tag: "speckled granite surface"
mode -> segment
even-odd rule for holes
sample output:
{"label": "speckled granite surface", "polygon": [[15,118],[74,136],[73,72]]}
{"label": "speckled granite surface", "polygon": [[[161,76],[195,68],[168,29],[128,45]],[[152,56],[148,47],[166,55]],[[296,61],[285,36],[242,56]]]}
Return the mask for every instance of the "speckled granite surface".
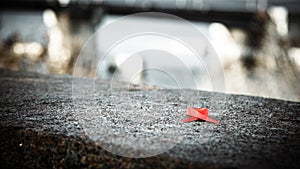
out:
{"label": "speckled granite surface", "polygon": [[[128,87],[122,83],[115,85],[114,91],[128,91],[126,92],[105,92],[112,88],[111,83],[97,81],[95,89],[96,93],[92,100],[79,98],[80,92],[72,100],[72,76],[53,76],[30,73],[0,70],[0,114],[0,168],[298,168],[300,164],[300,125],[300,103],[255,97],[186,90],[179,90],[148,89],[138,86]],[[141,147],[140,142],[130,144],[131,139],[140,136],[144,136],[144,141],[149,145],[153,139],[148,142],[152,135],[165,139],[155,140],[159,148],[166,148],[160,145],[170,145],[169,150],[161,154],[145,158],[131,158],[119,156],[103,149],[110,149],[104,145],[126,146],[125,150],[115,150],[119,152],[126,151],[138,152]],[[210,108],[212,117],[221,121],[221,125],[198,121],[190,123],[179,123],[186,117],[185,111],[186,105],[195,106],[200,105],[203,101]],[[89,125],[100,124],[117,133],[126,136],[127,140],[122,144],[116,141],[116,134],[109,134],[92,130]],[[94,109],[110,115],[109,121],[103,121],[104,116],[100,118],[91,118],[87,125],[84,121],[90,116],[94,116]],[[143,118],[135,117],[132,109],[138,109],[144,111]],[[121,115],[115,112],[120,112],[127,115]],[[161,131],[176,131],[174,132],[164,132]]]}

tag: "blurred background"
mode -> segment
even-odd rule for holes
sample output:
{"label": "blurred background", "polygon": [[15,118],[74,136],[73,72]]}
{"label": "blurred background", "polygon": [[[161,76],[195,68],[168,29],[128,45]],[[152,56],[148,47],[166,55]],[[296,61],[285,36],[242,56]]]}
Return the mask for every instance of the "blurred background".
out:
{"label": "blurred background", "polygon": [[[21,71],[37,72],[44,74],[73,74],[74,66],[84,44],[99,28],[108,24],[123,16],[140,12],[161,12],[175,15],[187,20],[193,24],[200,30],[213,46],[223,67],[226,84],[226,93],[233,93],[267,97],[295,101],[300,101],[300,9],[300,1],[296,0],[0,0],[0,68]],[[147,81],[144,75],[132,81],[132,77],[126,77],[126,69],[122,69],[119,62],[125,59],[123,55],[131,51],[128,47],[105,58],[101,70],[97,70],[96,58],[101,54],[101,39],[101,35],[96,35],[98,40],[94,42],[94,46],[89,45],[89,53],[84,55],[84,59],[77,67],[79,76],[94,77],[96,71],[101,72],[96,75],[101,79],[111,79],[115,72],[123,72],[117,78],[122,81],[129,81],[140,84],[144,83],[171,88],[175,85],[166,78],[155,73],[147,74]],[[138,24],[148,23],[155,24],[169,23],[173,28],[183,26],[178,23],[170,21],[166,18],[144,17],[136,17],[129,21]],[[157,53],[156,59],[146,59],[152,56],[142,57],[139,63],[135,63],[135,67],[143,68],[147,64],[161,64],[168,60],[161,60],[165,54]],[[206,79],[202,76],[203,68],[194,64],[190,60],[190,67],[199,79]],[[173,44],[175,52],[180,54],[189,65],[189,53]],[[172,70],[181,77],[185,77],[185,72],[175,64],[167,63]],[[205,84],[205,80],[201,80],[202,85],[197,86],[196,89],[203,90],[214,90]],[[130,44],[137,47],[147,45],[138,41],[134,41]],[[210,53],[204,46],[203,53],[209,57]],[[125,26],[119,29],[130,29]],[[215,65],[205,65],[213,67]]]}

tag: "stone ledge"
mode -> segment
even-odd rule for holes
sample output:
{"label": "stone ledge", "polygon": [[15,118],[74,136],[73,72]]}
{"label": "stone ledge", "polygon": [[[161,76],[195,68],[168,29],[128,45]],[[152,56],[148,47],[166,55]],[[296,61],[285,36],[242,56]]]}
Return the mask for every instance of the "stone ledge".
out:
{"label": "stone ledge", "polygon": [[[115,155],[103,149],[87,134],[78,121],[78,117],[74,115],[72,99],[72,78],[68,76],[52,76],[21,72],[15,72],[0,70],[0,91],[1,95],[0,102],[1,106],[0,129],[0,160],[1,168],[298,168],[300,164],[299,160],[300,154],[300,132],[299,128],[300,114],[300,103],[265,98],[187,90],[178,91],[174,90],[144,90],[138,87],[131,91],[130,96],[138,101],[148,103],[149,99],[160,99],[149,95],[153,91],[169,96],[162,101],[169,106],[168,110],[178,110],[178,119],[185,118],[184,106],[190,104],[195,105],[204,100],[210,109],[221,110],[213,116],[222,122],[220,126],[205,122],[176,123],[175,128],[182,132],[183,138],[175,147],[162,154],[146,158],[128,158]],[[110,110],[109,105],[113,105],[115,101],[101,95],[101,105],[103,110]],[[97,82],[99,89],[106,89],[110,86],[110,82]],[[142,94],[145,100],[141,100],[140,95]],[[120,90],[127,89],[121,85]],[[159,123],[157,127],[165,127]],[[157,107],[152,107],[153,111]]]}

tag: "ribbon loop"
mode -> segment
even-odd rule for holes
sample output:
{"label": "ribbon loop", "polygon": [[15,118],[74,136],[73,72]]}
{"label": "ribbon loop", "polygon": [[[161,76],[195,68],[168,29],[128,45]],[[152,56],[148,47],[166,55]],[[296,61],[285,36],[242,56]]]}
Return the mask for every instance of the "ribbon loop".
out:
{"label": "ribbon loop", "polygon": [[214,119],[208,117],[208,108],[201,108],[187,107],[187,115],[191,117],[181,121],[183,122],[187,122],[196,121],[200,119],[210,122],[217,124],[220,124],[220,122]]}

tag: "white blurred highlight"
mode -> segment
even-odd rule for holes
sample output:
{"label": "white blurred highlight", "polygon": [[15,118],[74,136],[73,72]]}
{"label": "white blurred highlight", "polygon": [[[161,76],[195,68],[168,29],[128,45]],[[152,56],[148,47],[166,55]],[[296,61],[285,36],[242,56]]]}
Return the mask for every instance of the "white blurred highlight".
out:
{"label": "white blurred highlight", "polygon": [[276,26],[277,32],[282,36],[287,36],[288,34],[288,10],[284,7],[278,6],[274,6],[269,9],[268,12]]}
{"label": "white blurred highlight", "polygon": [[48,44],[48,60],[52,71],[59,73],[64,73],[66,65],[67,64],[71,57],[71,50],[64,46],[64,36],[62,31],[57,21],[58,20],[56,14],[51,10],[45,10],[43,14],[44,24],[47,26],[48,30],[49,41]]}
{"label": "white blurred highlight", "polygon": [[58,1],[60,5],[60,6],[64,7],[68,6],[71,0],[58,0]]}
{"label": "white blurred highlight", "polygon": [[36,42],[33,42],[29,43],[18,43],[14,44],[13,48],[13,52],[17,55],[24,55],[28,58],[34,61],[37,61],[42,54],[44,50],[44,49],[41,44],[40,44]]}
{"label": "white blurred highlight", "polygon": [[289,50],[289,54],[290,58],[294,61],[297,66],[300,66],[300,48],[295,48],[297,47],[293,48],[290,48]]}
{"label": "white blurred highlight", "polygon": [[18,55],[21,55],[25,53],[25,49],[23,43],[15,43],[13,47],[13,52]]}
{"label": "white blurred highlight", "polygon": [[52,27],[56,25],[57,25],[57,18],[55,13],[53,13],[55,12],[49,9],[48,9],[44,11],[43,14],[43,20],[44,24],[48,27]]}
{"label": "white blurred highlight", "polygon": [[224,67],[229,64],[236,60],[240,57],[241,53],[241,51],[240,49],[234,40],[230,32],[229,31],[223,24],[219,23],[211,23],[209,27],[209,34],[211,38],[212,43]]}

